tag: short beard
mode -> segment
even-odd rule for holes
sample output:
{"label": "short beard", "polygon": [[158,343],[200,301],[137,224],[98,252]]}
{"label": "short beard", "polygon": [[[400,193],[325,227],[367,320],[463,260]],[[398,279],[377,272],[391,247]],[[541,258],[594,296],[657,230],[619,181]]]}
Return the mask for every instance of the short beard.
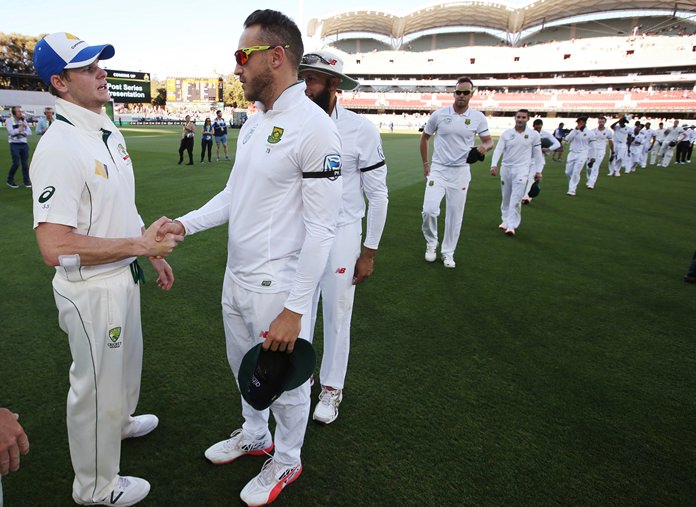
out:
{"label": "short beard", "polygon": [[267,96],[272,90],[273,78],[269,69],[267,69],[262,73],[261,73],[250,80],[246,82],[246,89],[244,92],[244,96],[247,101],[257,101],[263,103],[265,106]]}

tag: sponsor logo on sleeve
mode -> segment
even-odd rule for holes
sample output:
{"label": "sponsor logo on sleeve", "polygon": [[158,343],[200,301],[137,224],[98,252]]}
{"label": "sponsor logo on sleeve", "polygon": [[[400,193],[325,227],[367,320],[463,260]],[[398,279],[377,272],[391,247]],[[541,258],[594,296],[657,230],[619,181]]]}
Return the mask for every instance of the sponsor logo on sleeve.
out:
{"label": "sponsor logo on sleeve", "polygon": [[38,203],[43,204],[50,200],[54,194],[56,190],[54,186],[46,186],[42,191],[38,198]]}
{"label": "sponsor logo on sleeve", "polygon": [[330,180],[334,180],[338,178],[341,174],[341,166],[342,168],[341,158],[339,154],[330,154],[325,156],[322,169],[325,172],[329,172],[333,173],[331,177],[329,177]]}
{"label": "sponsor logo on sleeve", "polygon": [[385,158],[383,150],[381,143],[377,148],[378,155],[381,160],[385,160]]}
{"label": "sponsor logo on sleeve", "polygon": [[125,148],[122,144],[119,143],[118,148],[118,150],[124,161],[126,161],[130,159],[130,157]]}

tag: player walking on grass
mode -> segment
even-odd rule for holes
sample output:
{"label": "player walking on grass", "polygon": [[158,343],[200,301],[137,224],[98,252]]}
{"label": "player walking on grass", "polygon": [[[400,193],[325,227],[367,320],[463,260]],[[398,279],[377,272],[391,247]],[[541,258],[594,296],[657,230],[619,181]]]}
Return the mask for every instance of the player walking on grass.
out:
{"label": "player walking on grass", "polygon": [[498,175],[498,163],[502,156],[503,161],[500,173],[502,201],[501,206],[501,213],[502,221],[498,228],[504,230],[507,235],[514,236],[521,222],[521,214],[522,200],[527,189],[527,183],[530,173],[534,173],[534,181],[541,181],[544,159],[541,149],[541,140],[537,131],[528,127],[529,113],[527,109],[520,109],[515,116],[515,128],[506,130],[500,137],[493,153],[490,171],[493,177]]}
{"label": "player walking on grass", "polygon": [[[441,248],[441,254],[444,267],[455,268],[454,254],[459,238],[471,176],[470,165],[467,161],[469,151],[476,148],[482,155],[493,148],[493,142],[485,115],[469,107],[469,103],[475,91],[472,80],[467,77],[460,77],[457,81],[454,93],[454,101],[452,105],[435,111],[426,124],[420,139],[420,151],[426,183],[422,213],[422,230],[426,243],[425,261],[433,262],[437,259],[438,233],[438,219],[442,198],[446,199],[445,223],[444,236]],[[428,154],[429,140],[436,133],[431,165]],[[474,148],[476,134],[480,137],[482,144]]]}
{"label": "player walking on grass", "polygon": [[[533,120],[533,128],[539,135],[541,142],[541,149],[544,156],[543,160],[545,166],[546,158],[549,153],[553,153],[560,148],[561,144],[551,133],[542,129],[544,120],[538,119]],[[530,167],[527,183],[523,199],[522,200],[522,204],[530,204],[533,198],[529,196],[529,191],[536,180],[536,172],[533,167]],[[543,173],[543,165],[539,171]]]}
{"label": "player walking on grass", "polygon": [[629,119],[624,115],[610,126],[612,133],[613,141],[612,150],[610,156],[608,176],[613,176],[620,177],[621,167],[626,168],[630,163],[628,152],[628,137],[631,133],[631,129],[627,124]]}
{"label": "player walking on grass", "polygon": [[[249,117],[239,133],[234,166],[225,189],[200,208],[163,227],[162,232],[193,234],[220,225],[229,224],[228,259],[223,282],[222,306],[228,361],[236,378],[243,356],[253,347],[262,341],[264,349],[292,352],[297,337],[309,338],[312,300],[331,248],[341,203],[341,142],[333,121],[305,95],[305,84],[297,81],[298,66],[303,54],[302,36],[296,24],[280,12],[258,9],[246,19],[237,51],[235,73],[240,79],[246,100],[256,101],[257,113]],[[275,452],[262,469],[241,491],[241,499],[250,506],[264,505],[273,501],[286,486],[298,478],[302,471],[301,452],[310,409],[310,389],[308,380],[300,387],[283,393],[270,407],[276,420]],[[260,455],[273,451],[275,445],[268,428],[269,410],[257,411],[242,398],[243,427],[205,451],[206,458],[216,464],[230,463],[245,454]]]}
{"label": "player walking on grass", "polygon": [[123,136],[101,108],[110,100],[105,73],[99,66],[99,60],[111,58],[115,51],[111,45],[90,46],[73,35],[61,32],[48,35],[37,43],[34,54],[34,65],[39,76],[56,96],[56,121],[38,143],[30,169],[33,182],[34,226],[39,247],[46,263],[56,267],[53,285],[60,326],[68,335],[72,359],[67,407],[67,426],[71,458],[74,471],[73,500],[82,505],[133,505],[147,496],[151,485],[141,478],[119,476],[121,440],[145,435],[155,429],[159,421],[153,414],[133,417],[139,398],[143,348],[140,309],[140,282],[144,279],[136,257],[148,255],[158,276],[157,284],[164,290],[170,289],[174,281],[172,269],[161,257],[167,255],[183,237],[169,234],[157,242],[154,237],[166,219],[162,218],[145,231],[136,207],[133,167]]}
{"label": "player walking on grass", "polygon": [[613,134],[611,129],[606,128],[606,117],[600,116],[598,119],[598,127],[592,131],[595,140],[593,144],[591,156],[595,161],[590,168],[588,163],[586,178],[586,187],[591,190],[594,189],[598,178],[601,165],[606,155],[607,142],[609,144],[611,153],[614,151],[613,144]]}
{"label": "player walking on grass", "polygon": [[586,127],[587,117],[582,116],[577,119],[575,128],[566,136],[566,140],[569,144],[569,153],[566,162],[566,168],[565,172],[568,178],[568,188],[567,195],[575,197],[583,166],[587,163],[594,165],[595,160],[591,156],[594,145],[594,136]]}
{"label": "player walking on grass", "polygon": [[[386,183],[387,169],[378,130],[369,120],[337,104],[336,90],[351,90],[359,84],[342,73],[343,61],[331,52],[321,51],[305,55],[300,64],[300,77],[305,80],[307,96],[327,112],[336,125],[342,141],[342,175],[343,185],[342,208],[339,216],[335,239],[313,303],[311,334],[314,330],[319,296],[322,300],[324,349],[320,373],[321,391],[318,402],[312,418],[326,425],[338,418],[338,408],[342,400],[350,346],[350,327],[356,286],[372,275],[377,250],[386,221],[388,202],[388,193]],[[365,196],[369,203],[366,238],[361,253],[362,219],[365,215]]]}

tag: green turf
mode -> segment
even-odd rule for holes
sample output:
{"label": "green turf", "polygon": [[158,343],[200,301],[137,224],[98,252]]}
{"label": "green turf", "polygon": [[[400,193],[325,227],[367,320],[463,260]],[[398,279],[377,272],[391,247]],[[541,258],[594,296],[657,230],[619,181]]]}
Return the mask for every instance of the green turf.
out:
{"label": "green turf", "polygon": [[[540,197],[523,210],[523,222],[515,239],[499,232],[499,182],[488,174],[488,162],[475,165],[454,271],[425,261],[420,221],[423,187],[417,135],[384,134],[389,169],[390,211],[373,278],[357,290],[350,366],[340,418],[327,428],[310,422],[303,451],[304,475],[281,495],[278,506],[629,505],[693,505],[696,494],[696,331],[696,288],[681,281],[696,244],[696,164],[648,170],[619,178],[607,178],[603,169],[594,193],[581,186],[576,198],[567,197],[562,164],[548,162]],[[238,492],[260,468],[264,458],[250,457],[220,468],[204,461],[203,450],[241,425],[239,398],[226,359],[219,300],[226,253],[225,227],[190,237],[169,257],[177,280],[168,294],[149,283],[143,287],[143,322],[146,344],[140,411],[158,413],[162,425],[153,435],[122,445],[121,473],[148,478],[153,488],[143,506],[238,506]],[[70,506],[72,474],[64,423],[70,356],[66,338],[59,329],[50,283],[53,270],[43,264],[33,236],[29,190],[0,188],[3,269],[0,314],[4,328],[0,342],[0,403],[17,411],[33,445],[19,472],[3,479],[7,506]],[[231,164],[177,166],[178,128],[124,128],[136,172],[138,206],[146,223],[164,214],[174,217],[200,205],[224,186]],[[3,171],[9,166],[8,144],[1,142],[0,161]]]}

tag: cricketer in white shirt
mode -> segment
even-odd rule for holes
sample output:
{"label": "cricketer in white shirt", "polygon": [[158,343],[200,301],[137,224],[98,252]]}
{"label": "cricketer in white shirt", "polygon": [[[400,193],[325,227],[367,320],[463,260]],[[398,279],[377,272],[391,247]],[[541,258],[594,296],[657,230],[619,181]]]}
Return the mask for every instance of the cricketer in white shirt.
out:
{"label": "cricketer in white shirt", "polygon": [[595,137],[586,127],[587,117],[579,117],[576,123],[576,127],[566,136],[566,140],[569,144],[569,153],[566,162],[566,168],[565,172],[568,178],[568,188],[567,195],[575,196],[584,163],[590,163],[594,165],[594,160],[591,153],[594,146]]}
{"label": "cricketer in white shirt", "polygon": [[500,174],[502,199],[501,206],[501,215],[502,221],[499,228],[504,230],[507,235],[514,236],[521,222],[521,215],[522,199],[525,194],[529,174],[533,173],[536,179],[540,179],[544,164],[540,136],[536,130],[526,127],[530,115],[525,109],[516,113],[515,120],[516,128],[506,130],[501,136],[493,153],[491,165],[491,174],[496,177],[498,164],[501,157],[503,158]]}

